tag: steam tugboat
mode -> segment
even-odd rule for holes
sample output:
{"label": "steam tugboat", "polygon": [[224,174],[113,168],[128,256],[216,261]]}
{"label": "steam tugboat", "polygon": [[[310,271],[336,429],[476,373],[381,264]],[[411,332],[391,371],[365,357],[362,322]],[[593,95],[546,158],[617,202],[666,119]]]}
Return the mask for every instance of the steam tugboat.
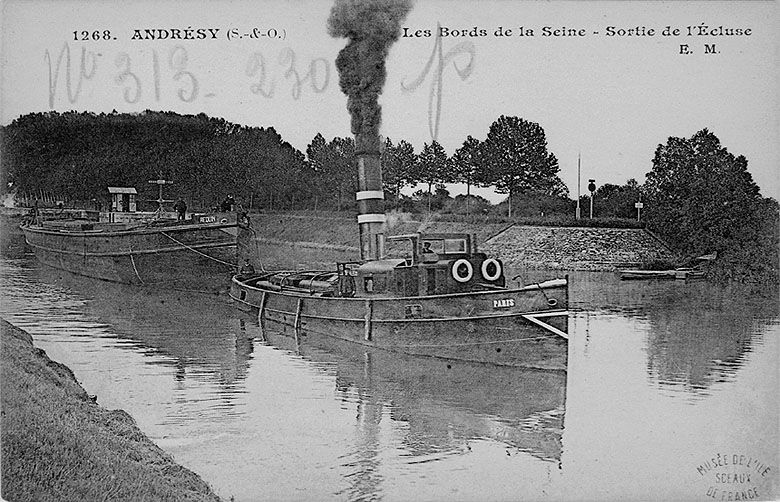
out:
{"label": "steam tugboat", "polygon": [[[327,24],[330,35],[349,39],[335,60],[341,89],[347,97],[357,161],[357,200],[360,237],[360,263],[338,263],[333,271],[249,273],[232,277],[231,295],[240,306],[257,311],[261,323],[274,323],[296,336],[318,333],[371,347],[418,355],[501,365],[566,370],[568,346],[567,324],[568,284],[567,278],[507,289],[502,262],[478,252],[473,238],[460,234],[415,234],[396,237],[411,242],[411,249],[403,258],[388,258],[385,253],[385,217],[380,152],[381,109],[378,99],[386,78],[385,58],[392,43],[400,37],[401,25],[411,7],[411,2],[399,1],[380,9],[372,3],[336,2]],[[246,222],[239,225],[238,252],[241,256],[246,241],[255,238]],[[260,259],[249,253],[249,265],[256,270]]]}
{"label": "steam tugboat", "polygon": [[[383,192],[371,187],[371,181],[381,180],[379,156],[363,153],[358,156],[358,192],[361,262],[337,263],[333,271],[281,271],[239,274],[233,277],[230,294],[240,307],[257,312],[260,322],[269,328],[273,325],[297,337],[309,334],[321,334],[372,347],[416,355],[510,366],[558,370],[567,369],[568,279],[562,278],[508,289],[502,261],[478,251],[474,238],[468,234],[407,234],[388,238],[408,242],[408,249],[402,258],[385,257],[384,215],[381,211]],[[249,220],[239,221],[238,255],[254,269],[260,260],[250,252],[254,236]]]}

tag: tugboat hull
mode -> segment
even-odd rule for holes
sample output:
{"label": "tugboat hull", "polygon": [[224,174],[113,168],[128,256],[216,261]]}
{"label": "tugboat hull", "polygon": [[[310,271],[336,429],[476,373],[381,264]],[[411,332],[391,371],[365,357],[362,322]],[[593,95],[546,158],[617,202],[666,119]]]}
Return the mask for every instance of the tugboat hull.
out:
{"label": "tugboat hull", "polygon": [[568,350],[567,322],[568,284],[564,279],[513,289],[399,298],[337,298],[293,293],[252,286],[251,281],[235,276],[232,281],[231,296],[241,308],[254,311],[267,328],[293,332],[294,336],[324,335],[376,348],[416,355],[499,365],[566,371]]}

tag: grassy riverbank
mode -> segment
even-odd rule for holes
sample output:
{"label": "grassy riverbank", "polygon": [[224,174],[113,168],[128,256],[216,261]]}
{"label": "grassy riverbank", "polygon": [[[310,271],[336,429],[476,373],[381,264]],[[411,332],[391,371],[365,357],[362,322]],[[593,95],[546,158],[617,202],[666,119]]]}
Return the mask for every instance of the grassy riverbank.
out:
{"label": "grassy riverbank", "polygon": [[220,500],[199,476],[175,463],[172,458],[147,438],[136,426],[132,418],[124,411],[103,409],[92,401],[67,367],[49,359],[43,351],[34,347],[30,335],[0,319],[1,384],[2,498],[11,502],[26,501],[100,500],[209,501]]}

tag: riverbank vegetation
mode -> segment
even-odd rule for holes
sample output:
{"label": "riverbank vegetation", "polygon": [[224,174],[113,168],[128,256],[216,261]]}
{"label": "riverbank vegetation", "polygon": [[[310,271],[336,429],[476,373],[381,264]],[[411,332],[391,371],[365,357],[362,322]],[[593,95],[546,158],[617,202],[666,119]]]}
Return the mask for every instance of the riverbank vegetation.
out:
{"label": "riverbank vegetation", "polygon": [[2,446],[2,498],[11,501],[131,501],[144,500],[167,501],[216,501],[220,500],[199,476],[175,463],[171,457],[156,446],[137,428],[132,418],[122,410],[106,410],[95,404],[77,382],[68,368],[49,359],[42,350],[34,348],[31,336],[0,319],[0,344],[2,416],[0,423]]}
{"label": "riverbank vegetation", "polygon": [[778,254],[780,250],[780,239],[778,225],[778,203],[773,199],[763,197],[747,169],[748,161],[744,156],[731,154],[713,133],[705,129],[688,138],[670,137],[666,144],[659,145],[656,150],[652,169],[643,188],[648,202],[647,219],[648,227],[660,233],[682,253],[690,257],[715,252],[719,254],[711,272],[724,281],[768,282],[778,283]]}
{"label": "riverbank vegetation", "polygon": [[[459,218],[545,225],[643,227],[651,229],[685,257],[718,251],[715,274],[725,281],[778,283],[778,202],[762,196],[747,170],[747,158],[730,154],[706,128],[689,139],[670,138],[656,150],[652,169],[643,183],[632,178],[622,185],[604,184],[594,190],[594,218],[589,218],[591,198],[580,196],[583,219],[574,219],[576,204],[559,177],[558,159],[549,151],[542,126],[517,117],[500,116],[491,126],[482,140],[470,136],[450,155],[435,141],[424,144],[418,153],[406,139],[386,138],[381,147],[386,209],[419,217]],[[18,201],[65,202],[73,205],[108,204],[107,186],[128,186],[137,188],[142,209],[155,209],[156,187],[147,181],[161,177],[175,182],[169,196],[183,197],[192,209],[214,208],[230,194],[243,210],[354,212],[356,142],[350,137],[328,139],[317,133],[303,153],[284,140],[273,128],[245,127],[216,118],[149,111],[140,114],[40,113],[24,115],[2,129],[2,191],[13,193]],[[489,187],[508,196],[496,205],[470,192],[474,186]],[[445,186],[455,183],[465,185],[467,194],[453,197]],[[642,221],[637,221],[636,202],[643,204]]]}

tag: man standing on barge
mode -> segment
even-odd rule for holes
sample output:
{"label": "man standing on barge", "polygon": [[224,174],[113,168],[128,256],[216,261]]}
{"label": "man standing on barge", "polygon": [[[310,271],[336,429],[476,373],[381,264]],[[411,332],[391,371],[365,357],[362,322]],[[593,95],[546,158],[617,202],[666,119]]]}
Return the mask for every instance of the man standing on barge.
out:
{"label": "man standing on barge", "polygon": [[178,214],[178,221],[183,221],[185,220],[187,205],[182,199],[178,199],[173,207]]}

